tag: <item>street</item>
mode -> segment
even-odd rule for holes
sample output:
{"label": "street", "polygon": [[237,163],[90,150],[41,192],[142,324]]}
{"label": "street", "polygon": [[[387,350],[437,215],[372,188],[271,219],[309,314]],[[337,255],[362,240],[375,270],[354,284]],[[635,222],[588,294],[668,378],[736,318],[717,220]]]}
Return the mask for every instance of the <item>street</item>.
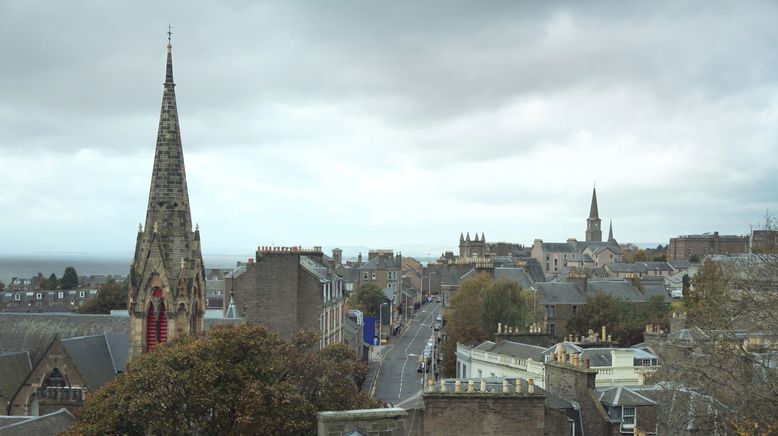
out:
{"label": "street", "polygon": [[[378,365],[375,376],[375,381],[372,387],[374,397],[385,402],[406,407],[412,406],[414,404],[404,404],[417,397],[421,391],[423,373],[417,372],[419,357],[423,353],[428,340],[436,336],[432,327],[437,317],[441,312],[440,303],[433,302],[425,304],[420,311],[414,315],[409,324],[400,336],[392,337],[390,344],[384,347],[382,361],[373,364]],[[438,349],[436,348],[432,351],[434,356]]]}

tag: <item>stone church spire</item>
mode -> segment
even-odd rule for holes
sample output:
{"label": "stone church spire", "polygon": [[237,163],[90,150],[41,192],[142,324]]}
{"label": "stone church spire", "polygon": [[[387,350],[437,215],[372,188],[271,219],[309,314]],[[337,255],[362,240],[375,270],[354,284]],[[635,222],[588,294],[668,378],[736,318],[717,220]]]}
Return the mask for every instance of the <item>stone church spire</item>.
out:
{"label": "stone church spire", "polygon": [[608,242],[616,242],[615,238],[613,236],[612,224],[612,220],[610,220],[609,225],[609,229]]}
{"label": "stone church spire", "polygon": [[602,240],[601,221],[599,217],[596,193],[596,188],[593,188],[592,198],[591,202],[589,218],[587,220],[587,227],[585,240],[588,242],[601,242]]}
{"label": "stone church spire", "polygon": [[139,227],[134,258],[130,267],[128,306],[130,314],[130,359],[159,345],[178,336],[197,332],[203,329],[205,302],[205,279],[200,242],[199,228],[193,231],[173,78],[172,55],[172,44],[167,44],[167,63],[154,161],[144,229]]}

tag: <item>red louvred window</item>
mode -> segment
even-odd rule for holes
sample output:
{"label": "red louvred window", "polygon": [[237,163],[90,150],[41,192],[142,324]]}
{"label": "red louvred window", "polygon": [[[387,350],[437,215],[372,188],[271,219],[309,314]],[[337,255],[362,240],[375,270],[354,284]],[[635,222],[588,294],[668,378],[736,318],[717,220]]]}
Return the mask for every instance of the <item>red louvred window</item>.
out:
{"label": "red louvred window", "polygon": [[159,309],[158,338],[158,343],[166,343],[167,339],[167,320],[166,309],[164,303],[160,301]]}
{"label": "red louvred window", "polygon": [[157,335],[156,320],[153,303],[150,303],[149,305],[147,321],[147,340],[146,351],[152,351],[157,342]]}

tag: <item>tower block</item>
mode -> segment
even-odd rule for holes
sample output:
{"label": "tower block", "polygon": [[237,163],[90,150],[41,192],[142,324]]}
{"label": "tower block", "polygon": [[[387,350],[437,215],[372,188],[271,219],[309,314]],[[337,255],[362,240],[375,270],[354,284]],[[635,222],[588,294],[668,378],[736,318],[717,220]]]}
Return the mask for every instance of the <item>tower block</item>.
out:
{"label": "tower block", "polygon": [[172,59],[172,45],[168,42],[166,72],[151,183],[145,222],[145,226],[139,226],[134,257],[130,267],[128,297],[128,308],[130,316],[130,342],[129,359],[133,358],[171,340],[184,335],[195,334],[203,330],[205,309],[205,276],[201,250],[199,228],[192,229],[192,224],[173,78]]}

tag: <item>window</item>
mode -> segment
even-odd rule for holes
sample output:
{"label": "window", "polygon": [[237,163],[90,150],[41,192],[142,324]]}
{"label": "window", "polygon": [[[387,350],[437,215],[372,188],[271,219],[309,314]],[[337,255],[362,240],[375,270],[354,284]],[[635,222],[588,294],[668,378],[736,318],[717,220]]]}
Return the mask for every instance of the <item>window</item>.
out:
{"label": "window", "polygon": [[636,416],[635,407],[622,407],[622,428],[635,428],[635,420]]}
{"label": "window", "polygon": [[558,264],[558,259],[555,258],[554,261],[554,266],[557,266]]}
{"label": "window", "polygon": [[555,325],[553,324],[548,324],[547,327],[547,333],[553,337],[555,336]]}
{"label": "window", "polygon": [[58,292],[57,297],[58,299],[62,299],[64,296],[64,292],[60,292],[62,291]]}
{"label": "window", "polygon": [[555,319],[555,306],[553,305],[548,305],[546,306],[545,307],[545,314],[548,319]]}
{"label": "window", "polygon": [[376,280],[376,274],[374,271],[372,274],[372,280]]}
{"label": "window", "polygon": [[20,301],[21,299],[21,294],[18,294],[18,293],[14,295],[14,300],[16,301]]}
{"label": "window", "polygon": [[369,273],[365,271],[364,273],[363,271],[363,280],[368,280],[369,274]]}
{"label": "window", "polygon": [[85,296],[85,291],[79,291],[79,296],[80,298],[84,298]]}
{"label": "window", "polygon": [[38,300],[42,300],[43,296],[43,294],[41,293],[36,293],[36,299]]}
{"label": "window", "polygon": [[577,312],[577,306],[573,305],[572,308],[572,316],[575,316]]}

